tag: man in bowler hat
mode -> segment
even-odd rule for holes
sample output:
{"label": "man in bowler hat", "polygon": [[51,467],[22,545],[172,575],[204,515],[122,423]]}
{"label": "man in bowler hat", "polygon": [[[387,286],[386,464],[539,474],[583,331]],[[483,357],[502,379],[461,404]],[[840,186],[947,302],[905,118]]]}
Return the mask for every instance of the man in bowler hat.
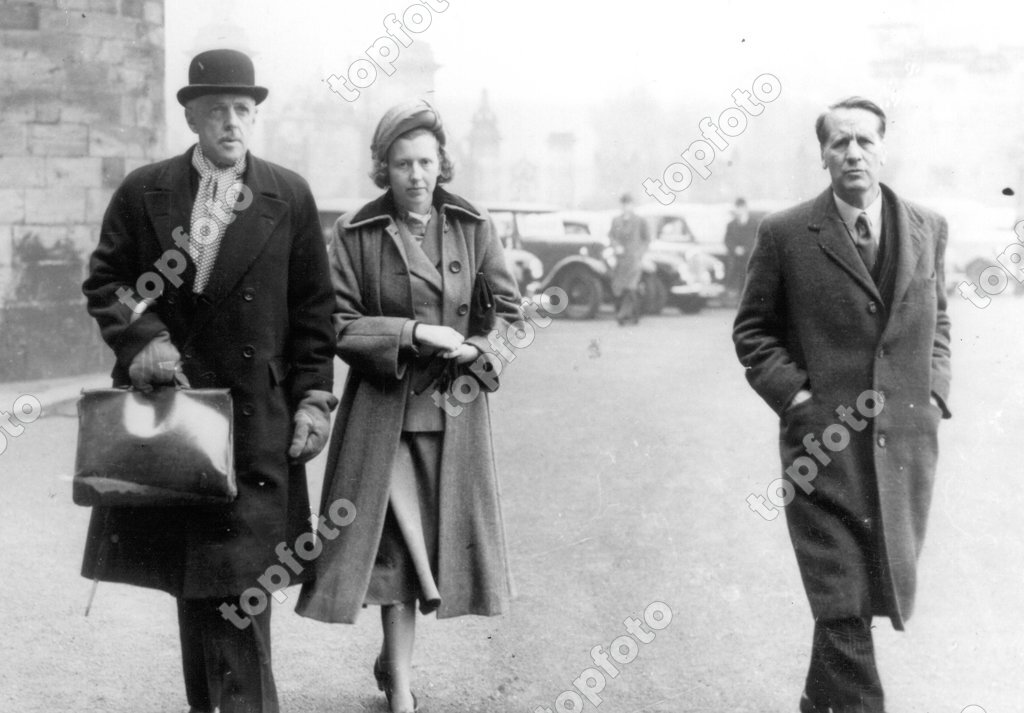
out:
{"label": "man in bowler hat", "polygon": [[278,701],[271,666],[269,590],[306,580],[307,572],[291,557],[288,576],[267,577],[267,571],[280,572],[278,550],[311,530],[304,464],[325,445],[332,407],[333,293],[316,206],[307,183],[297,174],[253,156],[247,148],[259,105],[269,92],[256,84],[252,60],[240,51],[221,49],[197,54],[189,67],[189,84],[176,94],[198,142],[180,156],[140,168],[129,175],[111,198],[83,288],[90,312],[115,355],[114,383],[148,391],[183,374],[195,388],[229,388],[233,399],[237,499],[229,505],[198,508],[95,508],[90,524],[83,568],[83,576],[163,590],[176,597],[187,700],[192,713],[277,713]]}
{"label": "man in bowler hat", "polygon": [[903,199],[878,179],[886,159],[884,110],[868,99],[854,96],[831,105],[816,121],[822,168],[830,173],[831,185],[815,199],[763,219],[760,225],[732,335],[749,383],[779,417],[783,478],[777,481],[791,539],[815,623],[809,669],[799,706],[801,713],[884,713],[884,697],[873,649],[872,617],[885,615],[899,631],[911,616],[916,590],[916,567],[924,540],[938,454],[937,433],[940,419],[949,418],[950,330],[943,273],[947,226],[944,217]]}

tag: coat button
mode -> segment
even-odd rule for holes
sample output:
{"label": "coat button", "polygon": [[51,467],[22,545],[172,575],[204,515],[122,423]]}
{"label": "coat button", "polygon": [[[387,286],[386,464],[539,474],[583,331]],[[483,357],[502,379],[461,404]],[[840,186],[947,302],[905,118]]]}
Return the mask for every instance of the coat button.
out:
{"label": "coat button", "polygon": [[886,353],[884,349],[885,348],[879,348],[877,354],[877,358],[881,359],[885,357]]}
{"label": "coat button", "polygon": [[248,416],[252,416],[255,412],[255,407],[251,404],[245,404],[242,409],[243,415]]}
{"label": "coat button", "polygon": [[246,288],[243,292],[243,299],[248,302],[253,301],[255,292],[254,288]]}
{"label": "coat button", "polygon": [[453,261],[449,264],[449,268],[452,273],[459,273],[461,270],[461,263],[458,261]]}
{"label": "coat button", "polygon": [[883,435],[879,435],[877,438],[877,442],[878,446],[882,448],[886,447],[886,438],[884,434]]}
{"label": "coat button", "polygon": [[469,312],[469,308],[467,304],[461,304],[456,311],[459,316],[464,316]]}
{"label": "coat button", "polygon": [[243,348],[242,353],[243,357],[249,359],[255,355],[255,351],[254,347],[250,345],[247,345]]}
{"label": "coat button", "polygon": [[867,309],[870,314],[876,314],[878,310],[878,306],[876,302],[873,301],[868,303]]}

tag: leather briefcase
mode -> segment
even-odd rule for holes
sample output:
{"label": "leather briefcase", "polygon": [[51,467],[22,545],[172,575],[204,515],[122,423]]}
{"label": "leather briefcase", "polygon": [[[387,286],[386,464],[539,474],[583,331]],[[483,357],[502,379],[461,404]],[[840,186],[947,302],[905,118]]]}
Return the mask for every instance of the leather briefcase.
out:
{"label": "leather briefcase", "polygon": [[100,389],[84,391],[78,403],[79,429],[75,472],[73,480],[73,499],[76,504],[86,506],[171,506],[229,503],[238,495],[234,469],[232,400],[228,389],[189,389],[168,386],[156,388],[147,393],[129,389]]}

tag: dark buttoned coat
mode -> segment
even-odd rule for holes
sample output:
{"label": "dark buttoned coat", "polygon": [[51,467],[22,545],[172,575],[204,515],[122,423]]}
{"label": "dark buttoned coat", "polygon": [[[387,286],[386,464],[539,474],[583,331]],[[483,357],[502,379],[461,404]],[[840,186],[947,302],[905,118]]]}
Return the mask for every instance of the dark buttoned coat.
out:
{"label": "dark buttoned coat", "polygon": [[[820,443],[827,428],[844,423],[836,409],[854,408],[853,418],[867,426],[843,426],[850,435],[849,443],[835,451],[825,448],[826,465],[813,455],[819,471],[809,491],[794,482],[794,498],[786,507],[787,522],[808,598],[815,618],[887,615],[898,629],[911,614],[916,587],[916,566],[924,539],[938,453],[937,430],[940,419],[950,415],[946,408],[950,382],[950,324],[946,312],[943,259],[947,236],[947,222],[932,211],[902,200],[883,184],[883,197],[894,220],[886,229],[895,234],[897,257],[892,303],[886,306],[836,210],[831,188],[812,201],[763,219],[749,264],[746,289],[733,326],[735,347],[750,384],[780,417],[780,446],[784,472],[798,457],[810,455],[804,438],[811,433]],[[881,412],[867,420],[857,408],[858,400],[869,389],[880,395]],[[812,399],[786,409],[798,389],[810,389]],[[833,445],[842,446],[841,432],[833,428]],[[879,408],[864,400],[868,413]],[[929,402],[934,395],[941,407]]]}
{"label": "dark buttoned coat", "polygon": [[[317,579],[303,587],[296,612],[327,622],[353,623],[364,602],[388,508],[392,466],[403,428],[413,355],[402,343],[402,333],[415,315],[409,270],[416,268],[403,257],[402,240],[394,221],[395,209],[391,191],[337,223],[329,252],[336,297],[335,322],[338,334],[338,354],[350,367],[332,433],[321,506],[326,514],[335,501],[345,499],[355,504],[356,518],[333,539],[324,541],[324,550],[316,561]],[[480,394],[464,403],[448,395],[451,408],[445,409],[439,490],[437,583],[441,596],[438,618],[467,614],[492,615],[505,611],[511,592],[499,487],[492,442],[488,394],[496,389],[501,377],[480,379]],[[474,281],[478,272],[487,276],[494,295],[497,333],[505,340],[509,325],[522,318],[518,290],[488,216],[467,201],[437,187],[433,200],[441,223],[442,323],[460,332],[483,352],[495,353],[485,336],[468,334]]]}
{"label": "dark buttoned coat", "polygon": [[[191,165],[191,149],[184,155],[140,168],[126,178],[111,200],[83,288],[90,312],[117,358],[112,377],[116,385],[129,385],[128,368],[136,354],[156,335],[165,329],[181,353],[184,371],[193,387],[229,388],[235,405],[235,456],[239,493],[236,502],[226,506],[194,508],[95,508],[90,525],[83,569],[84,576],[160,589],[182,598],[230,597],[257,585],[257,578],[279,560],[274,551],[279,542],[292,547],[300,534],[312,530],[304,467],[288,464],[294,407],[308,390],[332,391],[334,340],[331,318],[333,303],[326,252],[315,203],[306,182],[295,173],[249,155],[243,181],[252,193],[252,203],[236,213],[222,240],[211,277],[202,298],[192,297],[195,266],[173,236],[178,228],[187,234],[198,177]],[[137,301],[137,279],[161,263],[172,266],[177,255],[189,262],[177,281],[163,276],[164,292],[134,324],[130,307],[118,299],[118,290],[127,288]],[[300,582],[310,572],[302,572],[293,579]]]}

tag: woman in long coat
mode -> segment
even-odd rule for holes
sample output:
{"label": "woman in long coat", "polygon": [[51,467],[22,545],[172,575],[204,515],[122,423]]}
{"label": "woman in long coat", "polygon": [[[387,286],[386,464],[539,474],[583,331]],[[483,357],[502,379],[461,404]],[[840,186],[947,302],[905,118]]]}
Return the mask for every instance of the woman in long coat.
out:
{"label": "woman in long coat", "polygon": [[436,611],[438,617],[501,614],[506,608],[511,589],[491,437],[487,393],[497,388],[497,369],[484,367],[494,357],[485,331],[470,332],[474,286],[483,276],[493,292],[494,328],[502,335],[521,317],[518,292],[486,213],[435,185],[450,179],[451,165],[444,150],[445,134],[438,114],[426,101],[415,101],[389,109],[378,125],[372,145],[375,183],[388,192],[337,223],[329,252],[336,297],[337,354],[351,367],[332,435],[321,509],[327,515],[333,503],[345,500],[355,505],[354,520],[332,539],[325,535],[314,581],[304,587],[296,610],[302,615],[328,622],[352,623],[364,604],[381,605],[384,642],[372,670],[394,711],[415,709],[410,680],[417,599],[422,613]]}

